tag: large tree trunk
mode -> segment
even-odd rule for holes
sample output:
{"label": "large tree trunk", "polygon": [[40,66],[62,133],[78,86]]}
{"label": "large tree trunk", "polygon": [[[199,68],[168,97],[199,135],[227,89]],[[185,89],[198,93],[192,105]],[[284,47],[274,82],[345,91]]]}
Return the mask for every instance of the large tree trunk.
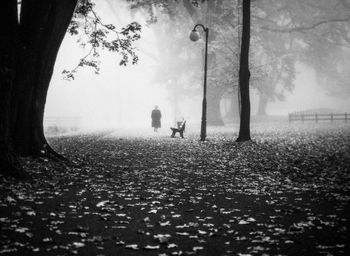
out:
{"label": "large tree trunk", "polygon": [[222,118],[220,106],[220,102],[222,98],[222,94],[219,89],[212,88],[210,93],[208,95],[208,113],[207,119],[208,125],[216,126],[220,126],[224,125],[223,119]]}
{"label": "large tree trunk", "polygon": [[44,111],[47,93],[58,51],[72,16],[77,0],[42,0],[38,1],[22,1],[20,35],[22,45],[20,59],[17,66],[17,73],[15,86],[15,90],[13,94],[13,132],[14,144],[16,152],[22,155],[29,155],[36,156],[49,150],[53,152],[47,144],[44,134],[43,123]]}
{"label": "large tree trunk", "polygon": [[242,38],[240,60],[239,79],[239,83],[241,95],[241,115],[239,135],[236,141],[247,141],[251,139],[250,134],[250,107],[249,84],[250,77],[249,64],[249,58],[250,36],[250,0],[244,0],[242,4],[243,4],[243,25]]}
{"label": "large tree trunk", "polygon": [[1,32],[0,49],[0,172],[7,175],[18,176],[22,173],[15,154],[13,148],[10,129],[11,92],[12,92],[14,78],[16,74],[15,67],[15,49],[17,42],[17,31],[18,27],[17,18],[17,0],[13,0],[11,1],[1,1],[0,8],[5,11],[0,15],[0,23],[4,25]]}
{"label": "large tree trunk", "polygon": [[45,138],[43,130],[43,118],[47,92],[57,54],[67,28],[72,17],[77,0],[39,0],[35,1],[21,0],[21,13],[20,24],[18,20],[17,0],[0,1],[0,9],[5,10],[0,17],[1,24],[7,24],[3,28],[0,43],[0,173],[16,176],[25,176],[18,162],[16,153],[27,155],[36,155],[41,152],[43,148],[50,150]]}
{"label": "large tree trunk", "polygon": [[[20,171],[16,157],[13,150],[12,143],[10,135],[10,97],[13,78],[14,70],[7,67],[3,65],[1,58],[0,63],[0,172],[7,175],[18,176]],[[0,52],[2,52],[1,48]]]}

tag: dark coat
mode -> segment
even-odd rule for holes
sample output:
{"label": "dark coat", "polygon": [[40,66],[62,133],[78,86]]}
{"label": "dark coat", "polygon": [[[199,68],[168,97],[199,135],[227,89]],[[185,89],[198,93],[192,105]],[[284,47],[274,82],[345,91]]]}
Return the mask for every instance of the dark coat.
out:
{"label": "dark coat", "polygon": [[152,127],[156,128],[160,128],[161,126],[161,113],[159,109],[156,109],[152,110],[151,119],[152,117]]}

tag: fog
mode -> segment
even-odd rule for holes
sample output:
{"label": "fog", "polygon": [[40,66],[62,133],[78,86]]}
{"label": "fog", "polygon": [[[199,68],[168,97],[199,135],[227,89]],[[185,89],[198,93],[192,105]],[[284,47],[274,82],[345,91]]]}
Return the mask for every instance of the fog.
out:
{"label": "fog", "polygon": [[286,99],[282,101],[278,101],[270,103],[267,107],[267,112],[272,115],[286,115],[292,112],[297,112],[312,109],[317,109],[324,108],[332,110],[336,112],[350,112],[350,103],[349,99],[330,96],[328,92],[317,83],[316,75],[314,71],[310,68],[304,65],[299,64],[297,67],[297,76],[295,84],[295,89],[290,93],[286,93]]}
{"label": "fog", "polygon": [[[185,117],[194,126],[199,124],[201,116],[201,105],[203,77],[203,63],[201,56],[204,45],[203,39],[196,42],[190,41],[189,34],[195,24],[185,13],[181,28],[175,28],[178,35],[177,40],[173,40],[174,36],[171,30],[172,24],[163,24],[172,22],[166,15],[158,12],[158,23],[147,25],[149,13],[145,11],[131,13],[126,4],[121,1],[113,3],[114,9],[104,1],[98,1],[96,9],[105,23],[113,23],[118,28],[136,20],[142,25],[141,39],[134,44],[138,50],[139,61],[136,65],[118,66],[120,56],[109,52],[102,52],[100,59],[100,74],[96,75],[90,68],[80,68],[74,80],[70,81],[63,79],[62,70],[74,68],[81,57],[85,55],[88,49],[84,49],[76,43],[76,38],[66,35],[59,52],[47,99],[45,114],[45,126],[74,126],[80,129],[113,128],[119,127],[130,128],[137,127],[151,130],[151,111],[157,104],[162,112],[162,127],[167,128],[174,125],[175,121]],[[268,115],[285,116],[291,112],[325,108],[340,112],[350,112],[350,104],[347,95],[339,97],[332,96],[326,86],[322,85],[319,75],[310,63],[295,61],[295,76],[292,89],[281,89],[283,96],[275,98],[268,103],[266,110]],[[260,81],[252,82],[251,94],[252,116],[257,115],[260,99],[258,86],[253,86]],[[176,44],[182,44],[177,49],[187,49],[187,52],[166,52],[168,48]],[[181,55],[190,54],[199,55],[187,63]],[[232,119],[224,119],[226,125],[238,121],[236,117]],[[212,88],[211,79],[208,79],[208,94]],[[224,117],[225,107],[221,100],[221,112]],[[234,99],[233,104],[237,104],[236,97],[228,95]],[[192,87],[189,91],[183,90],[184,87]],[[237,74],[234,83],[237,88]],[[212,107],[208,101],[208,110]],[[251,48],[255,47],[252,42]]]}

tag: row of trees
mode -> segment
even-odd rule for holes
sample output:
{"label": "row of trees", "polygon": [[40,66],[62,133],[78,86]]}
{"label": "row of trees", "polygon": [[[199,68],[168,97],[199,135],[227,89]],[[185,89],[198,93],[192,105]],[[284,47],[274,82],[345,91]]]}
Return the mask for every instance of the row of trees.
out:
{"label": "row of trees", "polygon": [[[189,1],[172,2],[162,5],[159,1],[137,2],[132,1],[132,8],[138,10],[148,10],[151,22],[158,35],[166,34],[168,44],[164,44],[164,38],[160,39],[160,52],[167,53],[160,58],[159,71],[161,75],[165,67],[174,67],[174,57],[181,53],[181,58],[176,62],[180,69],[173,68],[176,72],[167,72],[168,76],[157,76],[155,81],[165,85],[169,79],[173,81],[180,77],[182,83],[170,83],[173,87],[181,89],[183,97],[193,96],[193,92],[199,95],[201,81],[197,71],[193,72],[194,68],[200,65],[191,65],[198,62],[198,50],[183,41],[188,40],[185,36],[193,25],[200,22],[210,28],[209,44],[208,83],[208,125],[224,125],[220,109],[220,102],[224,97],[231,100],[230,120],[236,112],[232,107],[237,105],[239,90],[239,68],[242,27],[242,1],[222,1],[205,1],[194,5]],[[291,55],[287,53],[286,42],[286,37],[281,37],[274,34],[275,38],[267,38],[264,33],[259,33],[257,26],[252,26],[252,50],[251,54],[252,86],[256,88],[260,94],[260,113],[264,114],[268,100],[282,97],[282,93],[275,90],[276,85],[284,82],[283,88],[291,89],[294,77],[294,62],[289,59]],[[253,5],[253,13],[259,13],[259,8]],[[289,77],[282,77],[281,73],[289,73]],[[187,49],[183,49],[185,44]]]}
{"label": "row of trees", "polygon": [[[294,89],[296,74],[296,63],[304,63],[312,67],[316,70],[319,83],[330,88],[329,92],[335,95],[346,95],[346,58],[338,59],[340,55],[344,56],[344,48],[339,47],[347,40],[349,27],[346,1],[341,0],[329,1],[317,1],[313,0],[303,1],[275,1],[259,0],[252,3],[251,9],[252,13],[250,67],[252,75],[250,84],[259,94],[259,103],[258,114],[265,115],[267,104],[275,100],[284,100],[286,92],[290,92]],[[202,23],[210,28],[209,58],[208,123],[212,125],[223,125],[220,110],[220,100],[228,96],[233,101],[237,101],[238,83],[239,58],[242,26],[242,1],[206,1],[198,3],[197,6],[191,5],[191,1],[184,0],[177,3],[169,1],[165,4],[161,1],[132,1],[132,8],[149,10],[151,19],[155,28],[160,22],[165,31],[171,31],[176,33],[167,33],[168,41],[176,42],[187,33],[181,26],[174,27],[173,22],[187,24],[190,20],[191,24]],[[193,89],[192,81],[197,80],[197,84],[201,84],[193,72],[184,72],[180,75],[187,77],[188,84],[171,83],[177,87],[183,87],[184,95],[192,95]],[[177,56],[178,52],[185,52],[174,47],[174,51],[167,49],[168,55]],[[187,61],[178,61],[182,63],[189,63],[194,60],[192,55],[187,55]],[[169,16],[172,22],[166,22],[159,12]],[[171,65],[173,58],[168,58],[169,62],[160,64],[160,70],[167,64]],[[165,80],[161,83],[167,84]],[[194,70],[190,68],[186,71]]]}

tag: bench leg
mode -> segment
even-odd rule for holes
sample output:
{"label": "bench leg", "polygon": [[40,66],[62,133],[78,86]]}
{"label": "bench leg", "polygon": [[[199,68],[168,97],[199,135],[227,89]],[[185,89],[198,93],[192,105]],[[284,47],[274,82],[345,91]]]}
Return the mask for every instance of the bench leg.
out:
{"label": "bench leg", "polygon": [[172,130],[172,134],[171,137],[174,138],[176,133],[176,131],[174,130]]}
{"label": "bench leg", "polygon": [[180,137],[183,138],[185,138],[183,136],[183,132],[180,132]]}

